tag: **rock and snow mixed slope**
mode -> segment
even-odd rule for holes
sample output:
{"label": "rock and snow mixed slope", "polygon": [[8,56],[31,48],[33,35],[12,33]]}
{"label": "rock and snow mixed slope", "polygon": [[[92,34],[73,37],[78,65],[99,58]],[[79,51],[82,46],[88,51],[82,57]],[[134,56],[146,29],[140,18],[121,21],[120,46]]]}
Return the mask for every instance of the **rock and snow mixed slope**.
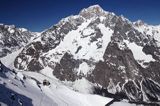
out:
{"label": "rock and snow mixed slope", "polygon": [[159,48],[160,44],[160,25],[152,26],[154,25],[147,25],[149,24],[142,22],[144,21],[139,20],[135,22],[134,23],[134,27],[139,31],[144,34],[146,34],[152,36],[156,42]]}
{"label": "rock and snow mixed slope", "polygon": [[[82,10],[78,15],[72,16],[62,19],[59,23],[44,31],[30,43],[23,48],[20,52],[21,53],[15,52],[10,55],[16,56],[16,58],[8,65],[9,56],[3,57],[2,62],[11,68],[17,70],[25,71],[42,72],[46,75],[48,73],[52,74],[57,78],[62,81],[79,91],[85,92],[85,88],[74,86],[79,84],[81,85],[89,83],[94,87],[99,87],[99,92],[88,90],[91,86],[85,86],[87,93],[95,93],[101,92],[102,96],[105,92],[109,92],[115,94],[121,94],[131,101],[137,102],[141,101],[150,102],[157,102],[160,98],[160,85],[159,87],[160,79],[160,54],[159,41],[160,43],[159,34],[160,31],[159,26],[153,26],[145,24],[140,21],[132,22],[122,16],[118,16],[113,13],[105,11],[98,5],[94,5]],[[45,70],[49,68],[49,71]]]}
{"label": "rock and snow mixed slope", "polygon": [[18,50],[23,47],[31,41],[29,40],[31,40],[36,36],[38,35],[35,33],[33,33],[24,28],[17,28],[13,25],[8,25],[0,24],[0,57],[3,57],[17,50]]}

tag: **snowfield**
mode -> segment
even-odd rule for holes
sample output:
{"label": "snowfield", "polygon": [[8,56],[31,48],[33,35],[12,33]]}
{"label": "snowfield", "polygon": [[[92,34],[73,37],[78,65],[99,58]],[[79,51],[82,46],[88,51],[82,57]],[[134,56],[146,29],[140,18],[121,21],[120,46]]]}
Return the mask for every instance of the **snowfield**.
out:
{"label": "snowfield", "polygon": [[133,43],[128,42],[130,41],[125,40],[124,41],[132,52],[135,59],[137,60],[141,60],[145,62],[155,61],[152,57],[151,55],[147,55],[142,51],[143,47],[139,46],[133,42]]}
{"label": "snowfield", "polygon": [[110,106],[138,106],[134,104],[130,104],[126,102],[115,102]]}
{"label": "snowfield", "polygon": [[[24,96],[16,96],[18,101],[19,100],[24,104],[22,105],[29,106],[33,105],[36,106],[103,106],[112,100],[113,99],[103,97],[101,96],[83,93],[76,92],[64,85],[54,77],[48,77],[40,73],[32,72],[17,72],[17,74],[15,74],[9,70],[4,71],[6,72],[0,72],[0,85],[4,87],[0,87],[0,92],[3,91],[2,95],[1,93],[0,96],[0,101],[2,102],[1,104],[6,104],[10,103],[9,101],[12,101],[7,97],[10,97],[11,94],[9,94],[6,89],[14,90],[11,92],[17,92],[15,93],[12,94],[14,95],[17,93],[17,95],[22,95]],[[44,86],[43,84],[43,80],[45,79],[50,82],[50,85],[48,86]],[[18,103],[13,101],[13,105],[21,106],[19,102]],[[8,95],[5,95],[5,91],[6,93],[7,91]],[[10,100],[8,101],[5,103],[5,100]],[[3,100],[1,99],[2,97],[3,99]]]}
{"label": "snowfield", "polygon": [[20,50],[18,50],[10,54],[9,54],[6,56],[2,58],[0,58],[1,61],[5,66],[11,68],[9,69],[14,69],[14,64],[13,66],[15,58],[17,57],[22,50],[21,48]]}

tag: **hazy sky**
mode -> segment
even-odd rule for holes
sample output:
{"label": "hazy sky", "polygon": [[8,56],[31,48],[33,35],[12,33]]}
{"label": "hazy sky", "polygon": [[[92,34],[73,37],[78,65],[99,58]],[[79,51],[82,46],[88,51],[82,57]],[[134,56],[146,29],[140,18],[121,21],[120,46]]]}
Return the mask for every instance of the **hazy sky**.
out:
{"label": "hazy sky", "polygon": [[118,15],[124,15],[124,16],[132,21],[136,21],[136,20],[140,19],[146,22],[147,23],[157,25],[155,24],[160,24],[160,0],[0,0],[0,23],[9,24],[13,24],[17,26],[18,27],[24,27],[32,31],[41,31],[48,28],[54,24],[55,24],[62,18],[66,17],[70,15],[78,14],[81,9],[86,8],[91,5],[98,4],[105,10],[108,11],[113,12]]}

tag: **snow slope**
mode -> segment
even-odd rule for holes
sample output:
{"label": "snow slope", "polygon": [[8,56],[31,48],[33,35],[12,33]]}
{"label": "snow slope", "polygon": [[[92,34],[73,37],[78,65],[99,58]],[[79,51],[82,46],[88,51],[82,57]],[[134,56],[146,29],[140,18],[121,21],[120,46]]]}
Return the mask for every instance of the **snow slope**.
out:
{"label": "snow slope", "polygon": [[124,41],[132,52],[135,59],[137,60],[141,60],[145,62],[155,61],[152,57],[151,55],[147,55],[142,51],[143,47],[139,46],[133,42],[133,43],[128,42],[130,41],[125,40]]}
{"label": "snow slope", "polygon": [[1,61],[5,66],[10,68],[11,69],[15,68],[14,67],[13,63],[14,65],[14,61],[15,59],[22,50],[22,48],[18,50],[14,52],[13,52],[10,54],[9,54],[6,56],[2,58],[0,58]]}
{"label": "snow slope", "polygon": [[111,105],[112,106],[136,106],[138,105],[132,104],[130,104],[126,102],[116,102]]}
{"label": "snow slope", "polygon": [[[3,91],[3,93],[0,93],[0,100],[2,103],[0,104],[5,104],[9,105],[9,103],[10,103],[14,106],[21,106],[22,104],[28,106],[34,105],[35,106],[103,106],[113,99],[111,99],[107,98],[96,95],[86,94],[76,92],[72,90],[65,86],[56,79],[54,78],[48,77],[40,73],[30,72],[19,72],[16,74],[12,72],[9,70],[2,71],[4,72],[0,72],[0,82],[1,88],[0,86],[0,91]],[[49,86],[45,86],[42,84],[44,79],[48,80],[50,83],[50,85]],[[17,98],[15,100],[9,97],[11,97],[12,96]],[[15,102],[17,101],[22,101],[20,102]],[[8,101],[7,103],[6,101],[7,99]],[[7,93],[7,95],[4,94]],[[8,102],[10,101],[12,101],[12,102]],[[9,91],[7,90],[10,89]]]}

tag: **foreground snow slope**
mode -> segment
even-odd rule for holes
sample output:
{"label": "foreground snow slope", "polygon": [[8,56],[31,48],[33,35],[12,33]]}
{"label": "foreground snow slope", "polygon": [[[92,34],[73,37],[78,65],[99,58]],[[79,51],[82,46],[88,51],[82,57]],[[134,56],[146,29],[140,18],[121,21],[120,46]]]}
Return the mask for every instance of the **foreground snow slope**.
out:
{"label": "foreground snow slope", "polygon": [[[0,100],[2,103],[0,104],[4,104],[16,106],[21,106],[22,104],[26,106],[32,106],[30,105],[39,106],[103,106],[112,100],[112,99],[107,98],[96,95],[86,94],[79,93],[72,90],[65,86],[56,79],[52,77],[48,77],[42,74],[33,72],[19,72],[15,73],[10,71],[11,70],[6,69],[2,68],[4,69],[0,72]],[[45,86],[43,85],[43,81],[44,79],[48,80],[50,83],[50,85],[49,86]]]}

